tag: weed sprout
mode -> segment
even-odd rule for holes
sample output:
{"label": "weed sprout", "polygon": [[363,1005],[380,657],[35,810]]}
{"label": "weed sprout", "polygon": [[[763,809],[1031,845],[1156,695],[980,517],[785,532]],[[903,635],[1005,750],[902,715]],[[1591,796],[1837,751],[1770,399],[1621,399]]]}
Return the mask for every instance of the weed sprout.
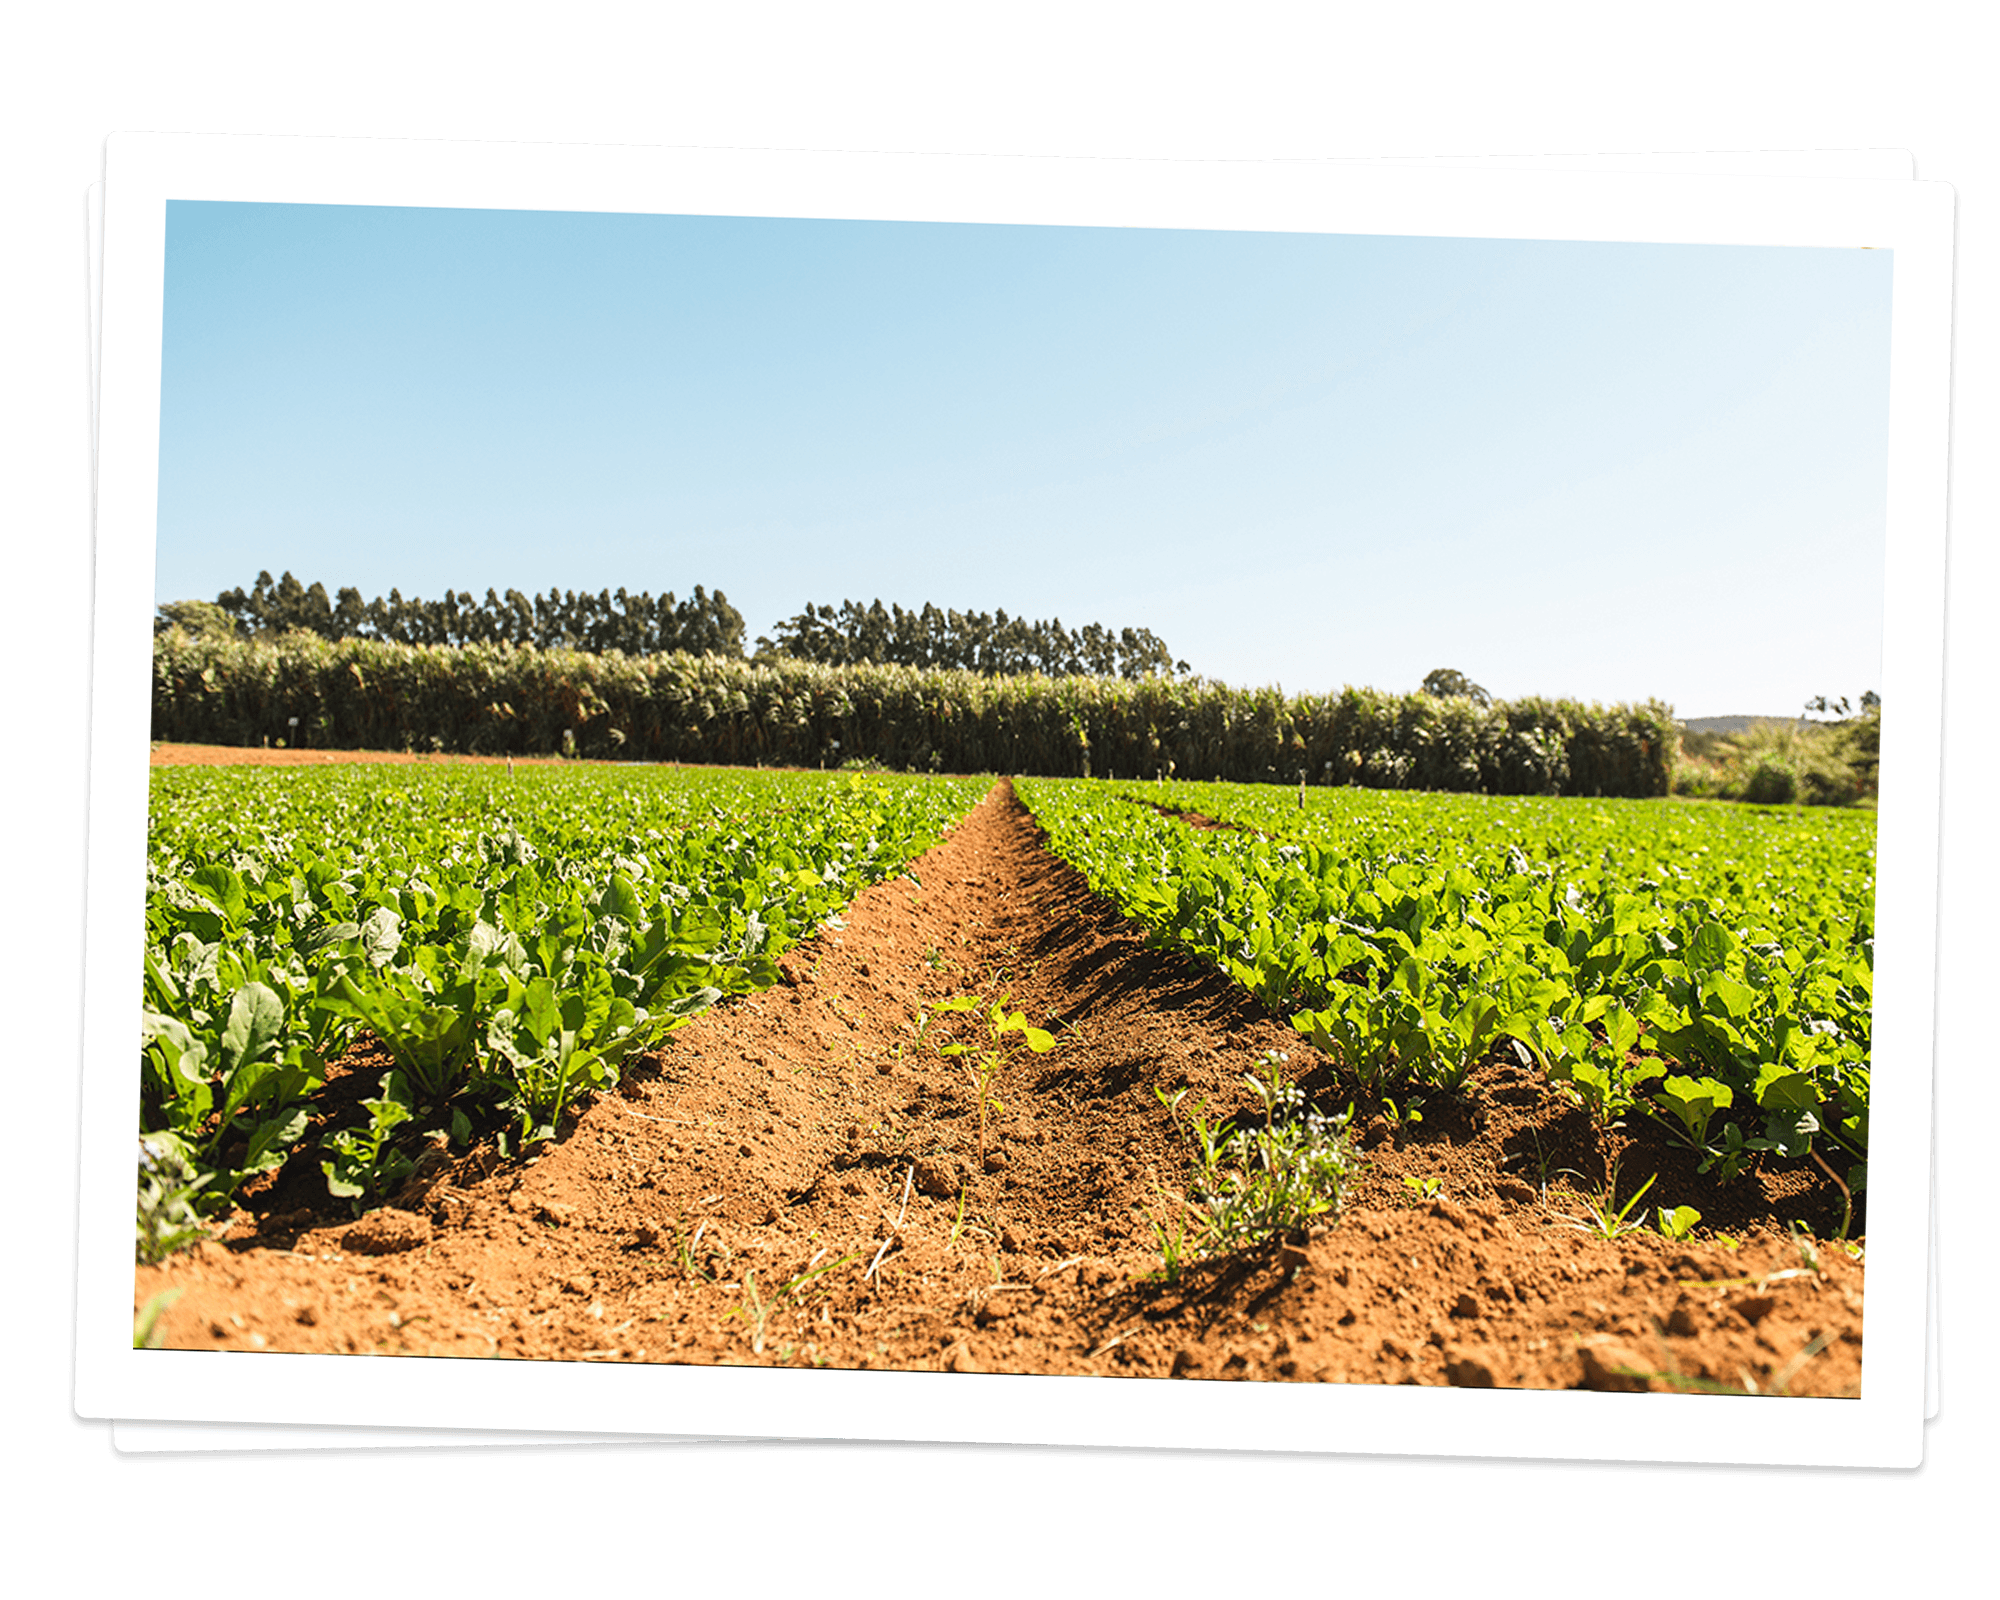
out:
{"label": "weed sprout", "polygon": [[[1208,1118],[1202,1105],[1186,1113],[1187,1130],[1195,1147],[1195,1171],[1189,1187],[1192,1223],[1168,1228],[1154,1222],[1169,1276],[1176,1275],[1186,1253],[1221,1254],[1281,1237],[1338,1212],[1344,1188],[1357,1163],[1348,1134],[1348,1114],[1327,1115],[1309,1105],[1302,1090],[1284,1078],[1285,1053],[1270,1050],[1262,1059],[1263,1072],[1246,1074],[1244,1082],[1259,1099],[1263,1112],[1262,1126],[1239,1126]],[[1161,1103],[1181,1122],[1183,1096],[1156,1091]]]}

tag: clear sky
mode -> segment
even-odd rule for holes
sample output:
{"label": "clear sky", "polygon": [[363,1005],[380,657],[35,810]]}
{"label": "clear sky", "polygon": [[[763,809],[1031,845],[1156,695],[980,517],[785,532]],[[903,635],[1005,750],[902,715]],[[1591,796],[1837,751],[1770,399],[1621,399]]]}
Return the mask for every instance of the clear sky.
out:
{"label": "clear sky", "polygon": [[811,601],[871,600],[1150,628],[1205,677],[1288,689],[1414,688],[1432,667],[1455,666],[1496,694],[1668,700],[1682,716],[1795,713],[1806,699],[1879,687],[1891,257],[1883,252],[173,202],[169,210],[157,600],[209,598],[269,571],[376,594],[722,589],[757,637]]}

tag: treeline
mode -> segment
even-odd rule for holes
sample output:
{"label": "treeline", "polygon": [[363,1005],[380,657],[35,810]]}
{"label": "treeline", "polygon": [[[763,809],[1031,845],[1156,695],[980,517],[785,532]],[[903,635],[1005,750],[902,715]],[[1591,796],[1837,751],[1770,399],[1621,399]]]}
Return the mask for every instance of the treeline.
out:
{"label": "treeline", "polygon": [[155,640],[152,738],[250,747],[292,736],[309,747],[532,755],[809,767],[869,761],[900,770],[1272,781],[1503,793],[1651,796],[1667,794],[1677,743],[1671,709],[1659,704],[1608,707],[1539,699],[1482,704],[1470,696],[1401,695],[1363,689],[1299,696],[1175,677],[992,677],[971,671],[870,664],[838,666],[780,659],[752,662],[711,655],[604,656],[486,644],[431,649],[361,638],[333,642],[306,632],[256,639],[172,629]]}
{"label": "treeline", "polygon": [[178,625],[200,633],[221,626],[245,640],[299,630],[329,641],[357,638],[416,645],[456,647],[479,644],[648,655],[681,652],[743,656],[745,620],[720,591],[711,595],[697,584],[690,598],[604,590],[595,595],[553,589],[531,597],[511,588],[502,596],[489,587],[482,603],[466,591],[447,591],[439,600],[407,599],[394,587],[387,598],[364,599],[355,587],[343,587],[331,598],[320,582],[305,586],[288,571],[275,582],[265,570],[248,593],[239,587],[218,595],[214,603],[176,602],[161,606],[156,632]]}
{"label": "treeline", "polygon": [[928,603],[915,612],[896,605],[885,608],[879,599],[865,607],[849,599],[837,609],[808,603],[803,612],[777,625],[774,637],[757,639],[758,654],[832,665],[871,663],[974,672],[987,677],[1037,673],[1052,677],[1090,676],[1135,679],[1155,675],[1185,675],[1191,670],[1185,661],[1177,661],[1163,640],[1144,628],[1125,628],[1115,633],[1093,622],[1078,630],[1066,629],[1059,619],[1033,622],[1006,614],[942,610]]}
{"label": "treeline", "polygon": [[[160,606],[155,632],[176,628],[255,639],[302,631],[332,642],[352,638],[451,648],[485,643],[645,657],[676,652],[744,659],[745,620],[721,593],[695,586],[691,598],[602,590],[597,595],[552,589],[544,596],[489,589],[481,602],[468,591],[448,591],[439,599],[406,598],[393,588],[387,597],[364,600],[357,588],[344,587],[331,597],[322,583],[302,584],[289,570],[276,580],[265,570],[250,591],[232,588],[211,601],[175,601]],[[1033,622],[1006,614],[883,605],[879,598],[871,604],[810,605],[756,641],[757,655],[839,666],[865,662],[968,671],[987,676],[1019,675],[1137,677],[1189,673],[1160,638],[1144,628],[1065,627],[1059,619]]]}

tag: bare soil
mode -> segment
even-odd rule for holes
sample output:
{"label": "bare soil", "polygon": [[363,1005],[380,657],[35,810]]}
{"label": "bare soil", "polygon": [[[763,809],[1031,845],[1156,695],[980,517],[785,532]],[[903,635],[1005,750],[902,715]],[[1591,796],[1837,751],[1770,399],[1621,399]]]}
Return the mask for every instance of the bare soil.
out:
{"label": "bare soil", "polygon": [[[177,1288],[156,1329],[167,1347],[655,1362],[1850,1396],[1860,1393],[1864,1267],[1846,1246],[1789,1232],[1799,1222],[1827,1241],[1841,1225],[1842,1197],[1814,1168],[1755,1167],[1725,1186],[1650,1127],[1604,1133],[1540,1076],[1498,1051],[1459,1094],[1401,1107],[1355,1095],[1328,1062],[1239,987],[1179,951],[1155,948],[1046,846],[1004,780],[906,876],[866,891],[839,920],[787,954],[780,986],[723,1004],[684,1027],[525,1164],[482,1149],[434,1168],[386,1206],[356,1220],[302,1154],[236,1214],[225,1238],[136,1273],[134,1307]],[[1189,1266],[1168,1282],[1148,1217],[1169,1218],[1189,1171],[1187,1146],[1155,1088],[1247,1113],[1243,1076],[1274,1048],[1321,1107],[1354,1107],[1367,1163],[1338,1222],[1304,1237]],[[951,996],[1001,994],[1058,1037],[1049,1054],[1016,1053],[996,1073],[983,1129],[972,1075],[937,1044],[974,1035],[971,1016],[920,1017]],[[1693,1204],[1705,1221],[1692,1241],[1642,1232],[1607,1241],[1577,1226],[1617,1163],[1617,1204],[1657,1173],[1643,1206]],[[363,1052],[336,1067],[321,1116],[337,1126],[388,1066]]]}

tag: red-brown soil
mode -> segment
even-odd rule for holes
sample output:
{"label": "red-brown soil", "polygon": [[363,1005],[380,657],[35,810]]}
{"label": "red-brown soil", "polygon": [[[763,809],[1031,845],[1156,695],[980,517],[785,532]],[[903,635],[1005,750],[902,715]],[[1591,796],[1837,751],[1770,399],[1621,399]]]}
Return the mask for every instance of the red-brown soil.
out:
{"label": "red-brown soil", "polygon": [[1243,829],[1242,825],[1220,821],[1199,812],[1179,809],[1169,805],[1127,797],[1130,803],[1143,806],[1162,815],[1182,822],[1199,830],[1235,830],[1257,832],[1251,829]]}
{"label": "red-brown soil", "polygon": [[[1433,1095],[1414,1122],[1363,1098],[1355,1118],[1368,1161],[1338,1222],[1301,1240],[1190,1266],[1167,1282],[1147,1214],[1167,1218],[1189,1171],[1187,1148],[1155,1087],[1239,1113],[1251,1105],[1242,1077],[1273,1048],[1322,1107],[1355,1099],[1317,1053],[1237,987],[1180,952],[1154,948],[1043,845],[1038,827],[1003,782],[906,876],[864,892],[840,921],[788,953],[778,988],[725,1003],[681,1029],[525,1165],[475,1150],[358,1221],[327,1197],[315,1164],[301,1156],[235,1218],[228,1237],[136,1273],[134,1310],[165,1289],[181,1290],[156,1327],[168,1347],[1180,1377],[1858,1395],[1864,1272],[1856,1250],[1786,1231],[1803,1220],[1825,1241],[1841,1226],[1841,1196],[1813,1169],[1755,1168],[1725,1187],[1648,1128],[1602,1134],[1553,1087],[1498,1053],[1458,1096]],[[969,1073],[936,1044],[974,1035],[967,1015],[935,1016],[920,1043],[916,1022],[949,996],[1004,993],[1058,1044],[1000,1067],[984,1137]],[[1678,1244],[1649,1231],[1607,1241],[1572,1225],[1616,1160],[1619,1202],[1657,1172],[1644,1206],[1694,1204],[1705,1216],[1701,1236]],[[372,1089],[387,1063],[361,1056],[344,1063],[326,1096],[329,1117]]]}

